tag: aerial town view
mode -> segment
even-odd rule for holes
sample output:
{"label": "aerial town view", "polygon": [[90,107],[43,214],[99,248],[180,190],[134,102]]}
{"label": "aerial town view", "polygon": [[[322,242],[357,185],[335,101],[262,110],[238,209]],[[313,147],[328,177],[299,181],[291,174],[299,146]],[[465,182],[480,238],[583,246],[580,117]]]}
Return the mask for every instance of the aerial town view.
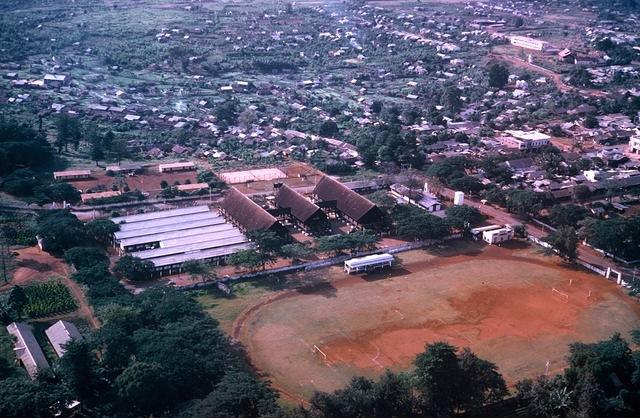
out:
{"label": "aerial town view", "polygon": [[0,418],[94,417],[99,418],[439,418],[460,417],[585,418],[640,417],[640,0],[1,0],[0,9]]}

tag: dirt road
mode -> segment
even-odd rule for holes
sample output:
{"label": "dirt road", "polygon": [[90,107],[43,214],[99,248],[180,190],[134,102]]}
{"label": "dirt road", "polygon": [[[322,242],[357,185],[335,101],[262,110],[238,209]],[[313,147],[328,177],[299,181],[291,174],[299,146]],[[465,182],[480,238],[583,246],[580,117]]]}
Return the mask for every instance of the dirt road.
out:
{"label": "dirt road", "polygon": [[[465,195],[465,204],[476,208],[483,214],[493,219],[500,224],[525,224],[527,228],[527,233],[539,239],[547,236],[550,232],[534,224],[524,222],[513,215],[501,209],[482,203]],[[633,275],[632,270],[604,257],[604,256],[593,249],[580,243],[578,254],[578,258],[582,261],[605,270],[609,267],[616,270],[621,271],[623,275],[629,276]],[[444,188],[442,193],[448,200],[453,200],[454,191],[450,189]]]}
{"label": "dirt road", "polygon": [[100,324],[88,302],[82,289],[75,281],[70,278],[69,266],[61,260],[52,256],[45,252],[40,250],[37,246],[33,246],[15,251],[19,254],[15,259],[16,268],[13,274],[13,278],[11,282],[0,286],[0,291],[5,291],[16,285],[23,286],[33,283],[45,281],[52,277],[57,277],[67,286],[77,302],[78,306],[77,313],[86,319],[90,326],[95,329],[99,327]]}

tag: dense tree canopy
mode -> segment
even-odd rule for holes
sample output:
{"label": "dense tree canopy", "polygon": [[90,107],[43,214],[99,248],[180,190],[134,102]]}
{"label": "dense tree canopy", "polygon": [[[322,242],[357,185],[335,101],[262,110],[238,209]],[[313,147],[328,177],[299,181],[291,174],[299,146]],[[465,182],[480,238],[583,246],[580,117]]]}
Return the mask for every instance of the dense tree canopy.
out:
{"label": "dense tree canopy", "polygon": [[151,276],[153,269],[153,264],[149,261],[145,260],[129,255],[125,255],[118,260],[113,268],[114,274],[119,278],[137,281],[148,280]]}
{"label": "dense tree canopy", "polygon": [[393,210],[392,217],[393,223],[397,234],[404,237],[412,239],[441,239],[445,237],[449,234],[449,225],[442,219],[426,212],[424,210],[414,206],[405,205],[403,206],[398,206]]}
{"label": "dense tree canopy", "polygon": [[456,205],[446,209],[447,223],[453,228],[460,230],[471,227],[483,221],[484,217],[479,210],[471,206],[465,205]]}
{"label": "dense tree canopy", "polygon": [[504,65],[496,63],[489,67],[489,86],[500,89],[504,87],[508,83],[509,75],[509,71]]}
{"label": "dense tree canopy", "polygon": [[72,214],[67,210],[59,210],[55,211],[46,211],[39,215],[37,222],[37,234],[41,239],[44,250],[57,255],[61,255],[64,251],[73,247],[86,245],[89,240],[83,224]]}
{"label": "dense tree canopy", "polygon": [[43,135],[34,130],[30,126],[13,122],[9,122],[4,120],[0,120],[0,176],[6,175],[18,168],[39,168],[48,163],[52,160],[52,151]]}

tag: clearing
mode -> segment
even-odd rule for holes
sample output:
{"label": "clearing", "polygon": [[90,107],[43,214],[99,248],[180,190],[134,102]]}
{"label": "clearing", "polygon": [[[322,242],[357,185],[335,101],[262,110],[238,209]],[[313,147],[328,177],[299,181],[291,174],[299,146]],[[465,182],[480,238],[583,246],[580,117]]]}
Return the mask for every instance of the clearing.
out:
{"label": "clearing", "polygon": [[465,247],[465,252],[448,250],[412,251],[401,255],[402,266],[386,273],[364,276],[347,276],[337,267],[316,272],[322,276],[321,282],[314,285],[274,292],[279,286],[258,287],[254,284],[239,284],[246,288],[233,299],[201,300],[209,312],[221,322],[222,328],[244,344],[254,366],[266,375],[286,399],[302,402],[316,390],[329,391],[343,387],[354,375],[377,376],[387,368],[396,371],[408,369],[417,353],[422,351],[426,343],[443,340],[459,347],[469,347],[480,356],[496,363],[510,385],[523,378],[543,374],[548,360],[550,373],[558,373],[565,367],[569,344],[576,341],[593,342],[619,332],[626,336],[630,330],[640,327],[640,306],[614,283],[595,275],[565,267],[557,259],[540,256],[533,248],[514,242],[508,248],[458,242],[455,247]]}
{"label": "clearing", "polygon": [[12,279],[9,283],[0,285],[0,292],[7,291],[14,286],[28,286],[29,284],[43,282],[47,281],[51,278],[60,278],[61,281],[69,290],[78,304],[78,309],[73,313],[45,318],[48,319],[58,319],[69,318],[75,315],[83,317],[93,329],[97,329],[100,324],[87,300],[83,291],[79,284],[70,278],[68,267],[61,259],[56,258],[41,250],[36,246],[15,250],[18,254],[15,260],[15,269],[12,274]]}

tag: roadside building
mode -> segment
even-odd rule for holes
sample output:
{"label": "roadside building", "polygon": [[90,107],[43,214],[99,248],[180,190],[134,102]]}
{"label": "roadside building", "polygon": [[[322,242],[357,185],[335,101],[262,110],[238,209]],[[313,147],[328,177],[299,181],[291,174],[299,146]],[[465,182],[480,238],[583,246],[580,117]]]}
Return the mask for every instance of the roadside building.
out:
{"label": "roadside building", "polygon": [[260,230],[274,231],[278,236],[285,237],[288,235],[286,228],[272,215],[248,197],[240,192],[235,187],[231,187],[220,204],[220,209],[221,213],[244,231],[249,232]]}
{"label": "roadside building", "polygon": [[159,173],[165,173],[185,171],[192,171],[196,170],[196,165],[192,162],[177,162],[173,163],[160,164],[158,167]]}
{"label": "roadside building", "polygon": [[498,244],[503,242],[510,241],[514,236],[514,231],[508,227],[503,227],[505,228],[493,229],[482,232],[482,237],[484,241],[490,244]]}
{"label": "roadside building", "polygon": [[336,209],[346,218],[360,227],[375,229],[380,229],[384,224],[384,214],[374,203],[335,180],[327,176],[323,176],[318,182],[313,191],[314,198],[318,201],[329,207],[333,206]]}
{"label": "roadside building", "polygon": [[47,337],[58,357],[62,357],[66,351],[65,345],[73,340],[81,340],[82,337],[77,328],[73,323],[66,321],[60,320],[45,330]]}
{"label": "roadside building", "polygon": [[72,180],[89,179],[91,176],[91,170],[67,170],[65,171],[57,171],[53,173],[55,180],[64,180],[62,181]]}
{"label": "roadside building", "polygon": [[277,191],[275,195],[275,204],[280,208],[289,210],[291,215],[302,229],[313,234],[320,235],[330,231],[330,225],[326,215],[321,208],[285,184],[282,184],[277,187]]}
{"label": "roadside building", "polygon": [[49,365],[29,325],[23,322],[14,322],[6,327],[8,333],[15,337],[14,350],[16,356],[31,378],[35,379],[40,370],[49,368]]}

